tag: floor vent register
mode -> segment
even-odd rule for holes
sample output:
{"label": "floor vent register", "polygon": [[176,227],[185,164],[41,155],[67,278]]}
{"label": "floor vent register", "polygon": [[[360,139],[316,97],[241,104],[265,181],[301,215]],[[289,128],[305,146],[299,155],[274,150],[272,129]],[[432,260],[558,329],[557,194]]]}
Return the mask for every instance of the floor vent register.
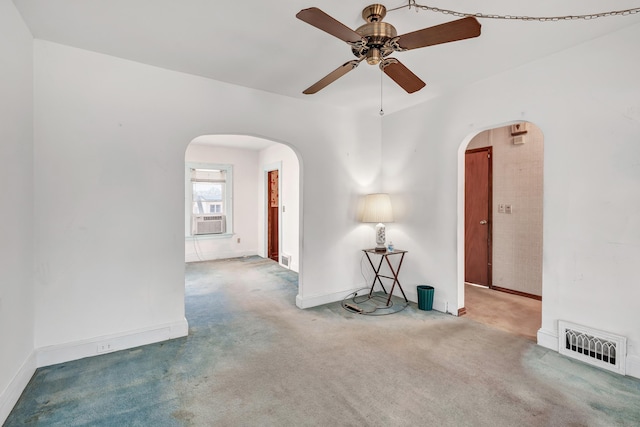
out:
{"label": "floor vent register", "polygon": [[564,321],[559,321],[559,352],[564,355],[598,367],[612,371],[624,375],[626,374],[625,362],[626,356],[626,337],[620,336]]}

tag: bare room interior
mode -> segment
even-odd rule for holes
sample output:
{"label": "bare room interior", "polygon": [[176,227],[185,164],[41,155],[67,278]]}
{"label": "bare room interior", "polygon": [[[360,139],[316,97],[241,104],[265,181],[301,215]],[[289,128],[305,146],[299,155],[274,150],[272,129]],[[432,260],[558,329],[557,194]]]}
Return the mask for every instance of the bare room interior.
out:
{"label": "bare room interior", "polygon": [[[640,425],[640,294],[634,265],[640,256],[640,105],[639,8],[636,0],[622,0],[611,6],[595,0],[517,4],[504,0],[428,3],[398,0],[383,4],[364,2],[145,2],[0,0],[0,168],[4,208],[1,215],[0,348],[0,421],[5,425],[407,425],[438,419],[441,425]],[[381,311],[362,309],[365,298],[382,300]],[[369,210],[371,200],[384,200],[385,206]]]}

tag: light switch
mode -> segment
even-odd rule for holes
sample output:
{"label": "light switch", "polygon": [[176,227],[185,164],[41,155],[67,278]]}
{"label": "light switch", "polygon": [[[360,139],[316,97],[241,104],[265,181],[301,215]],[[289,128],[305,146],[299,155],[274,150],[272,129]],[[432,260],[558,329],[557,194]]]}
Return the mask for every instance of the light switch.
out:
{"label": "light switch", "polygon": [[505,207],[505,213],[510,214],[512,213],[512,205],[510,204],[506,204]]}
{"label": "light switch", "polygon": [[499,204],[498,207],[498,213],[505,213],[505,205],[503,204]]}

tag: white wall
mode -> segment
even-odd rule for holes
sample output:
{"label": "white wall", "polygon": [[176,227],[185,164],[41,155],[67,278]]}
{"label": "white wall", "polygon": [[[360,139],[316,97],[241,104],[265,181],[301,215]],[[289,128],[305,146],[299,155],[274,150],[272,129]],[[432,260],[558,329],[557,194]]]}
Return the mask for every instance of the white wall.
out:
{"label": "white wall", "polygon": [[456,312],[463,303],[463,259],[461,239],[463,199],[460,195],[464,184],[460,170],[467,141],[479,131],[519,120],[534,122],[545,135],[544,170],[543,304],[542,325],[537,337],[540,344],[557,349],[557,320],[563,319],[628,337],[627,373],[640,378],[640,312],[636,304],[640,297],[636,265],[640,255],[640,123],[640,58],[637,54],[640,25],[634,25],[612,34],[463,88],[454,94],[385,118],[383,141],[393,140],[393,144],[383,144],[385,189],[394,195],[397,217],[394,226],[394,242],[409,249],[402,273],[403,284],[429,283],[435,286],[434,308]]}
{"label": "white wall", "polygon": [[259,171],[258,166],[258,151],[245,149],[237,149],[192,143],[186,148],[185,157],[185,162],[212,163],[231,164],[233,168],[233,235],[224,237],[205,235],[185,238],[185,261],[189,262],[213,259],[220,259],[254,255],[258,254],[258,214],[256,206]]}
{"label": "white wall", "polygon": [[[36,347],[43,348],[42,364],[96,353],[95,342],[117,341],[116,349],[133,343],[117,340],[136,335],[152,341],[186,333],[184,318],[184,162],[186,145],[197,136],[207,134],[240,134],[262,137],[294,146],[303,160],[303,193],[304,236],[299,294],[296,303],[303,308],[343,297],[344,292],[361,284],[359,265],[362,231],[354,216],[358,196],[380,184],[380,136],[372,130],[376,117],[358,117],[344,109],[333,109],[189,75],[174,72],[43,41],[35,41],[35,178],[36,210],[47,211],[35,220],[38,243],[36,250]],[[331,200],[337,209],[325,210],[326,200]]]}
{"label": "white wall", "polygon": [[266,204],[265,200],[267,187],[265,170],[271,165],[277,164],[281,167],[279,177],[281,189],[280,201],[280,252],[291,256],[290,270],[299,272],[299,249],[300,241],[299,237],[300,217],[300,172],[299,162],[294,150],[282,144],[275,144],[260,151],[259,156],[260,171],[258,182],[258,252],[261,256],[266,257],[266,232],[265,228]]}
{"label": "white wall", "polygon": [[1,0],[0,5],[0,190],[2,196],[2,208],[0,212],[0,344],[0,425],[4,421],[35,369],[34,348],[33,257],[33,189],[33,60],[32,37],[11,1]]}

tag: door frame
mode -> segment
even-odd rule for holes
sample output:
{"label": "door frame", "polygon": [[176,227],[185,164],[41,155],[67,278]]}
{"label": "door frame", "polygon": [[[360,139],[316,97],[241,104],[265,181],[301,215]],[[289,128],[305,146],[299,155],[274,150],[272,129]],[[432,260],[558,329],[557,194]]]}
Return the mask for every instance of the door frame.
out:
{"label": "door frame", "polygon": [[[487,286],[493,290],[492,275],[493,251],[493,221],[492,217],[493,209],[493,175],[492,171],[493,159],[493,153],[492,146],[487,146],[465,150],[464,154],[482,152],[487,152],[488,158],[488,166],[487,181],[488,179],[487,224],[488,228],[487,233]],[[467,173],[465,164],[464,172],[465,178],[465,192],[466,190],[466,179]],[[465,254],[466,252],[466,226],[465,228]],[[464,213],[466,222],[466,202]],[[466,276],[466,257],[464,267]]]}
{"label": "door frame", "polygon": [[[528,120],[519,119],[485,126],[473,129],[461,142],[457,150],[457,307],[451,310],[447,309],[449,313],[459,316],[466,314],[465,301],[465,266],[464,262],[465,228],[465,153],[470,142],[479,134],[484,131],[503,127],[524,122],[530,123],[542,132],[542,128],[538,123]],[[545,281],[545,265],[544,260],[546,251],[546,247],[543,240],[542,267],[542,295],[541,299],[542,323],[537,333],[537,344],[552,349],[557,345],[557,334],[544,328],[545,320],[545,309],[548,305],[544,295],[548,285]],[[542,232],[543,238],[546,233],[546,213],[543,205],[543,228]],[[546,155],[543,155],[542,174],[544,181],[545,173]],[[548,143],[542,133],[542,144]]]}
{"label": "door frame", "polygon": [[269,249],[268,245],[269,241],[268,221],[269,189],[269,184],[268,175],[270,171],[278,171],[278,194],[279,198],[278,209],[278,262],[281,266],[282,252],[282,205],[282,161],[272,163],[263,165],[263,175],[264,179],[263,194],[263,198],[264,202],[262,207],[263,211],[264,224],[264,246],[263,246],[265,258],[269,258]]}
{"label": "door frame", "polygon": [[[267,209],[267,246],[268,250],[267,257],[277,262],[280,260],[280,243],[279,239],[280,231],[279,225],[280,221],[280,208],[281,204],[279,191],[280,185],[280,178],[278,170],[271,170],[267,172],[268,190],[268,197],[266,211]],[[274,178],[276,182],[276,193],[275,206],[272,205],[273,199],[273,182]]]}

